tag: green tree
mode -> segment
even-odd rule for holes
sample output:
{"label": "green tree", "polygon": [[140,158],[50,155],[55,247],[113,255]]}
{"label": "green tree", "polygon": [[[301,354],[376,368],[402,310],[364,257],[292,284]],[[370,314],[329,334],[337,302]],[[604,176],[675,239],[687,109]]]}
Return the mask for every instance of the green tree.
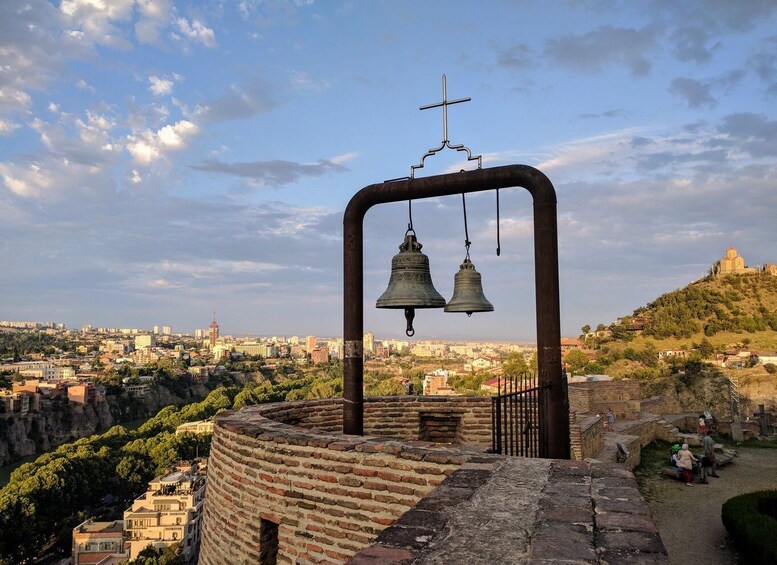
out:
{"label": "green tree", "polygon": [[582,351],[578,349],[571,349],[564,358],[566,365],[571,369],[573,374],[582,370],[589,362],[588,356]]}
{"label": "green tree", "polygon": [[527,374],[529,371],[529,367],[525,359],[521,353],[515,352],[509,354],[502,366],[504,375],[509,378],[515,378]]}

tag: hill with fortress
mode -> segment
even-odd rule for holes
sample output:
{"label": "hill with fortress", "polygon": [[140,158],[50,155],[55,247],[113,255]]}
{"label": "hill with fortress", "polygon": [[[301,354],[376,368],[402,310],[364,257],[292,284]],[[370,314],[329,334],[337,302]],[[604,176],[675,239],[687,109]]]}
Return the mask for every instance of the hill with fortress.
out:
{"label": "hill with fortress", "polygon": [[777,349],[777,265],[769,263],[749,268],[735,248],[729,247],[722,258],[714,263],[705,277],[682,288],[664,294],[607,327],[600,324],[591,336],[600,344],[609,342],[613,345],[630,342],[648,340],[655,342],[658,347],[677,348],[705,339],[718,348],[744,343],[771,350]]}

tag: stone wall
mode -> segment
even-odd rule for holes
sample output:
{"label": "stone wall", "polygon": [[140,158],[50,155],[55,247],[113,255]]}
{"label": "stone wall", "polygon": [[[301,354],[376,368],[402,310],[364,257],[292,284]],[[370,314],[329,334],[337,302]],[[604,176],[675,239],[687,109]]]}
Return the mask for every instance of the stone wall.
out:
{"label": "stone wall", "polygon": [[[200,562],[207,565],[260,562],[260,553],[275,552],[278,563],[341,563],[370,542],[383,530],[429,493],[473,454],[482,453],[491,441],[489,397],[392,397],[365,399],[365,436],[347,436],[340,434],[342,399],[260,405],[222,413],[216,417],[208,471],[208,486],[203,520]],[[444,444],[418,440],[420,435],[448,442]],[[452,445],[460,440],[477,447]]]}
{"label": "stone wall", "polygon": [[571,459],[580,461],[588,458],[592,458],[597,454],[604,444],[603,425],[603,417],[593,415],[573,415],[570,424]]}
{"label": "stone wall", "polygon": [[575,386],[574,384],[568,384],[568,397],[570,413],[574,413],[587,414],[591,413],[590,392],[588,388]]}
{"label": "stone wall", "polygon": [[641,409],[640,401],[641,397],[639,381],[596,381],[584,383],[569,383],[568,388],[568,394],[570,402],[570,410],[580,413],[601,414],[606,414],[611,407],[618,419],[634,419],[639,416]]}

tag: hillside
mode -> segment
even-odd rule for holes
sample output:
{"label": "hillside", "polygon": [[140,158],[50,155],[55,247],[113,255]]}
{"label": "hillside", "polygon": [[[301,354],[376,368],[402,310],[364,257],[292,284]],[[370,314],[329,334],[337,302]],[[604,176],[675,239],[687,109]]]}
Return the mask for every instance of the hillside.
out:
{"label": "hillside", "polygon": [[635,341],[650,341],[660,349],[678,348],[705,340],[717,348],[744,343],[758,349],[777,350],[777,276],[762,274],[743,274],[718,277],[707,277],[682,288],[665,294],[648,304],[635,310],[632,315],[623,317],[606,329],[601,324],[593,339],[598,345],[609,342],[613,345]]}
{"label": "hillside", "polygon": [[[606,373],[617,378],[635,379],[643,381],[645,393],[674,398],[679,409],[694,411],[706,406],[723,412],[728,396],[718,390],[728,381],[717,377],[736,376],[741,397],[742,414],[750,414],[760,403],[773,410],[777,408],[777,375],[770,374],[762,363],[750,368],[750,358],[747,353],[742,363],[736,363],[738,350],[755,351],[763,354],[777,351],[777,276],[754,273],[703,278],[683,288],[667,293],[608,327],[601,324],[592,331],[585,327],[582,338],[589,351],[588,355],[566,356],[567,367],[578,373]],[[726,351],[733,357],[735,362],[722,368],[719,361],[728,359]],[[662,351],[675,352],[661,356]]]}

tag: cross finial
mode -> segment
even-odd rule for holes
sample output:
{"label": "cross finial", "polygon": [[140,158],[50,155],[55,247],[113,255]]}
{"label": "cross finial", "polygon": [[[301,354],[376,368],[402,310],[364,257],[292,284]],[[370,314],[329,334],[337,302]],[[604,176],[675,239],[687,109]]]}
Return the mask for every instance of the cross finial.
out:
{"label": "cross finial", "polygon": [[446,75],[442,74],[442,92],[443,98],[441,102],[422,106],[418,109],[423,110],[439,107],[443,107],[443,146],[449,142],[447,128],[447,107],[450,105],[471,101],[470,97],[447,101],[447,84]]}
{"label": "cross finial", "polygon": [[436,154],[446,148],[467,152],[467,161],[477,161],[479,170],[482,164],[482,156],[477,156],[473,157],[470,150],[462,144],[451,144],[448,138],[447,119],[447,107],[451,105],[471,101],[470,97],[453,100],[447,100],[447,90],[446,77],[443,73],[442,78],[442,88],[443,100],[440,102],[423,106],[418,109],[423,110],[439,107],[443,107],[443,139],[440,146],[429,150],[422,156],[420,162],[416,165],[411,166],[410,179],[414,178],[415,170],[424,167],[425,158]]}

